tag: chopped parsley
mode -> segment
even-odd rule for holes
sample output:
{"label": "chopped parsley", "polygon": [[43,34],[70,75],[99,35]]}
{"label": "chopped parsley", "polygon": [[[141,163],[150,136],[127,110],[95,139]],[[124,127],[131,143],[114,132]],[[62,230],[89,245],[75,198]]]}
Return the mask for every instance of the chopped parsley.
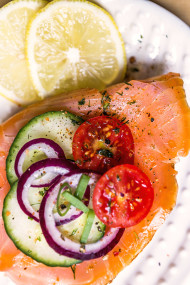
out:
{"label": "chopped parsley", "polygon": [[92,111],[93,110],[89,110],[87,113],[88,116]]}
{"label": "chopped parsley", "polygon": [[44,190],[41,190],[37,193],[39,193],[39,195],[43,197],[45,194],[45,193],[49,188],[48,187],[44,187]]}
{"label": "chopped parsley", "polygon": [[99,227],[98,225],[97,230],[102,233],[102,230],[100,226]]}
{"label": "chopped parsley", "polygon": [[127,82],[123,82],[126,84],[130,86],[131,86],[133,85]]}
{"label": "chopped parsley", "polygon": [[116,128],[112,130],[117,134],[119,133],[120,129],[119,128]]}
{"label": "chopped parsley", "polygon": [[28,216],[29,221],[30,220],[33,220],[33,218]]}
{"label": "chopped parsley", "polygon": [[121,181],[121,179],[119,175],[117,173],[116,178],[117,176],[117,181]]}
{"label": "chopped parsley", "polygon": [[106,137],[105,142],[106,144],[110,144],[111,143],[109,139],[107,138]]}
{"label": "chopped parsley", "polygon": [[45,193],[45,191],[41,190],[39,191],[39,195],[43,197]]}
{"label": "chopped parsley", "polygon": [[79,102],[78,100],[78,105],[84,105],[85,103],[85,98],[82,98]]}
{"label": "chopped parsley", "polygon": [[102,91],[102,97],[101,102],[103,109],[103,113],[105,114],[107,109],[108,109],[110,105],[111,99],[107,92],[108,91],[104,91],[103,93]]}
{"label": "chopped parsley", "polygon": [[138,234],[134,231],[135,238],[138,240],[139,240],[139,238]]}
{"label": "chopped parsley", "polygon": [[104,103],[103,108],[104,110],[108,108],[110,105],[110,104],[111,103],[108,102]]}
{"label": "chopped parsley", "polygon": [[82,163],[83,162],[79,159],[75,161],[76,164],[81,165]]}
{"label": "chopped parsley", "polygon": [[130,69],[132,70],[130,71],[135,72],[139,72],[139,68],[135,67],[134,67]]}
{"label": "chopped parsley", "polygon": [[111,213],[111,201],[112,203],[111,197],[108,202],[109,213],[110,211]]}
{"label": "chopped parsley", "polygon": [[77,227],[76,229],[74,229],[70,235],[71,236],[75,235],[78,229]]}
{"label": "chopped parsley", "polygon": [[136,103],[136,100],[131,101],[127,102],[127,104],[131,105]]}
{"label": "chopped parsley", "polygon": [[76,120],[71,118],[71,121],[74,126],[76,125],[80,125],[82,123],[78,121],[76,121]]}
{"label": "chopped parsley", "polygon": [[111,158],[113,157],[113,154],[110,150],[106,149],[99,149],[98,151],[97,149],[97,154],[99,154],[106,157]]}
{"label": "chopped parsley", "polygon": [[119,93],[121,92],[116,92],[118,95],[123,96],[123,92]]}

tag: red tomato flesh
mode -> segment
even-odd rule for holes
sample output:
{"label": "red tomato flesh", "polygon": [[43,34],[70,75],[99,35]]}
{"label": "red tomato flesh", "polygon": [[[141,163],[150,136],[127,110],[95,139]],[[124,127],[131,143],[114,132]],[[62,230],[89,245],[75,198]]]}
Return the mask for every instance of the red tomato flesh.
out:
{"label": "red tomato flesh", "polygon": [[133,226],[137,224],[146,217],[149,212],[153,202],[154,198],[154,191],[151,183],[149,179],[140,169],[133,165],[126,164],[117,166],[109,170],[100,178],[95,187],[93,195],[93,208],[98,218],[105,224],[110,227],[120,227],[124,228]]}
{"label": "red tomato flesh", "polygon": [[73,155],[76,162],[79,167],[83,169],[87,169],[95,171],[101,173],[105,172],[112,167],[121,164],[133,164],[134,160],[134,143],[132,135],[130,130],[128,126],[117,119],[105,116],[99,116],[90,119],[79,126],[74,136],[73,141]]}

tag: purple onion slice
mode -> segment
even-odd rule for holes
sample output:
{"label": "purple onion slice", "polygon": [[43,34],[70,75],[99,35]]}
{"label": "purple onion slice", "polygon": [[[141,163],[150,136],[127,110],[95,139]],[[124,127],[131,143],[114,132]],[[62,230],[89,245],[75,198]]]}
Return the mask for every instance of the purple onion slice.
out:
{"label": "purple onion slice", "polygon": [[54,203],[57,197],[60,187],[60,183],[68,182],[67,177],[65,179],[54,184],[45,195],[42,201],[39,212],[40,222],[41,227],[44,235],[48,244],[58,253],[65,256],[81,260],[88,260],[97,258],[105,255],[114,248],[114,247],[119,241],[123,234],[124,229],[118,228],[110,228],[102,238],[98,241],[94,243],[83,245],[72,240],[66,237],[62,238],[62,234],[61,233],[56,226],[56,224],[53,212]]}
{"label": "purple onion slice", "polygon": [[[30,141],[23,145],[21,149],[19,151],[16,157],[15,162],[14,169],[15,167],[15,172],[18,178],[20,178],[23,173],[23,165],[28,152],[32,150],[39,150],[45,153],[48,158],[55,158],[66,159],[65,156],[63,149],[56,143],[53,141],[49,139],[43,138],[38,138]],[[47,173],[47,174],[43,176],[39,179],[37,179],[33,182],[32,187],[49,187],[55,180],[57,176],[55,173]]]}
{"label": "purple onion slice", "polygon": [[70,175],[81,172],[76,166],[72,164],[67,160],[62,160],[54,158],[47,158],[47,159],[39,161],[30,166],[27,170],[23,173],[18,182],[17,191],[17,199],[20,206],[24,213],[35,220],[39,222],[39,213],[36,211],[34,209],[30,204],[28,198],[28,194],[29,190],[33,183],[36,178],[45,173],[52,173],[56,174],[56,177],[54,183],[63,175]]}

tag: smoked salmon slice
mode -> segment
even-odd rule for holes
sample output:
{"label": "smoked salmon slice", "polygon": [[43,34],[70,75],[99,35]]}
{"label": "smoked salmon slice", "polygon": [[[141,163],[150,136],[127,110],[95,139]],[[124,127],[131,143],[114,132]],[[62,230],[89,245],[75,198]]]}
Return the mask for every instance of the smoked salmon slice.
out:
{"label": "smoked salmon slice", "polygon": [[[174,166],[179,156],[186,156],[190,148],[190,110],[187,104],[182,80],[178,74],[173,73],[168,74],[142,81],[133,80],[127,83],[122,83],[112,86],[101,92],[95,89],[74,91],[70,93],[46,99],[39,103],[33,104],[11,118],[0,126],[0,207],[2,211],[3,200],[10,187],[7,181],[5,169],[6,158],[11,144],[18,131],[32,118],[47,111],[66,110],[83,117],[84,119],[105,113],[118,118],[129,126],[133,135],[135,144],[135,164],[148,175],[154,186],[155,196],[154,202],[150,212],[144,220],[135,226],[126,229],[124,234],[117,246],[108,254],[102,258],[86,261],[76,266],[76,278],[74,279],[71,268],[52,268],[36,262],[18,251],[6,234],[1,215],[0,219],[0,271],[7,271],[7,275],[17,284],[45,285],[68,284],[78,285],[93,284],[106,284],[113,280],[119,272],[135,258],[151,240],[156,231],[164,221],[175,205],[177,193],[176,173]],[[84,98],[85,104],[81,106],[77,103]]]}

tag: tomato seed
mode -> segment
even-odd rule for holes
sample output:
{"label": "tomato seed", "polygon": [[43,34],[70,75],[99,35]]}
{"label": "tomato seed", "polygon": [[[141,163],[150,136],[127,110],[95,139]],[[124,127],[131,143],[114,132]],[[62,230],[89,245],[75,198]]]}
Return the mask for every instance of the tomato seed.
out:
{"label": "tomato seed", "polygon": [[134,190],[137,191],[141,190],[140,189],[140,187],[138,187]]}
{"label": "tomato seed", "polygon": [[112,134],[111,133],[110,131],[106,133],[106,137],[108,137]]}
{"label": "tomato seed", "polygon": [[131,202],[130,204],[130,208],[133,212],[134,208],[134,206]]}
{"label": "tomato seed", "polygon": [[136,198],[135,200],[140,203],[142,202],[142,199],[140,198]]}
{"label": "tomato seed", "polygon": [[110,130],[110,129],[107,125],[104,129],[103,127],[103,132],[106,132]]}
{"label": "tomato seed", "polygon": [[108,184],[108,185],[110,188],[114,188],[114,184],[111,180]]}

